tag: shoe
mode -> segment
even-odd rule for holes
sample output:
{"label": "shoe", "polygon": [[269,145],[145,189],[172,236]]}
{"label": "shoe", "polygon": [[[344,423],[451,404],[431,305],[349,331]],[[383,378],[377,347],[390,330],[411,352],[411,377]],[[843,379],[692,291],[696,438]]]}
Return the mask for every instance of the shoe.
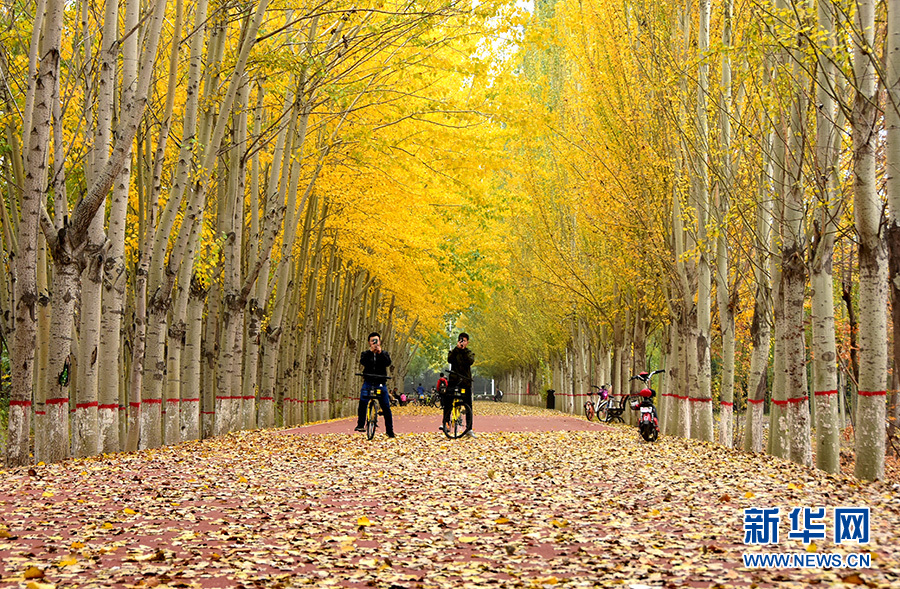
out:
{"label": "shoe", "polygon": [[356,432],[365,432],[365,428],[360,426],[358,426],[353,430]]}
{"label": "shoe", "polygon": [[394,433],[388,433],[386,434],[388,438],[394,438],[396,437]]}
{"label": "shoe", "polygon": [[477,437],[472,430],[467,430],[463,435],[463,437],[471,438],[475,438]]}

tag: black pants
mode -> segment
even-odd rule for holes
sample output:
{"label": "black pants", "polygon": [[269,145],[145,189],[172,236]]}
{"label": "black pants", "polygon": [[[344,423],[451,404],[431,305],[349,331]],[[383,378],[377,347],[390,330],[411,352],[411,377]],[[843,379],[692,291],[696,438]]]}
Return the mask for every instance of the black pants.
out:
{"label": "black pants", "polygon": [[[453,390],[452,387],[446,392],[441,395],[441,400],[443,408],[443,419],[442,423],[445,427],[450,421],[450,416],[452,408],[453,395],[449,392]],[[466,413],[466,431],[472,430],[473,424],[473,413],[472,408],[473,396],[470,388],[464,388],[464,393],[462,396],[462,401],[469,406],[470,410]]]}
{"label": "black pants", "polygon": [[390,435],[394,434],[393,427],[392,414],[388,392],[385,385],[374,385],[364,382],[361,392],[358,408],[358,419],[357,428],[363,428],[366,420],[366,412],[369,400],[369,395],[376,396],[383,414],[385,423],[386,433]]}

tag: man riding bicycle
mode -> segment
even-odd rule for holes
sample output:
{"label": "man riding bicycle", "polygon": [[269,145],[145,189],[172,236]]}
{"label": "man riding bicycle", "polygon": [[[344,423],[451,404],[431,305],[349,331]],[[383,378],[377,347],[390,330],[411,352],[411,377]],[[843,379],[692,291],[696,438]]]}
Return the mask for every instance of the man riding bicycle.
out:
{"label": "man riding bicycle", "polygon": [[369,396],[376,396],[385,420],[386,433],[389,438],[395,437],[388,391],[386,384],[387,376],[387,369],[392,363],[389,353],[381,348],[380,333],[374,332],[368,335],[369,350],[362,352],[360,359],[364,374],[358,410],[358,421],[355,430],[359,432],[365,431],[366,409]]}
{"label": "man riding bicycle", "polygon": [[[459,333],[457,346],[449,351],[447,359],[451,366],[448,386],[445,390],[448,394],[442,395],[443,414],[442,429],[445,433],[449,429],[450,415],[452,407],[452,398],[449,393],[458,388],[465,391],[463,398],[464,402],[471,408],[473,401],[471,367],[474,363],[475,356],[473,351],[468,349],[469,337],[467,333]],[[473,423],[472,411],[466,413],[466,430],[463,435],[467,437],[475,437],[472,431]]]}

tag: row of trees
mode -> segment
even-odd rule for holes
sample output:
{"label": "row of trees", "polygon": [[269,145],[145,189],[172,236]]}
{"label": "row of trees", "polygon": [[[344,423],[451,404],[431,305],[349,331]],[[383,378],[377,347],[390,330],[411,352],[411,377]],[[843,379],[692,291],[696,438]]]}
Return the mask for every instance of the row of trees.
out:
{"label": "row of trees", "polygon": [[[897,418],[897,376],[888,396],[889,366],[898,366],[898,318],[888,332],[888,243],[892,244],[892,307],[897,313],[897,213],[899,209],[900,2],[860,0],[760,0],[737,4],[730,0],[664,3],[636,0],[567,2],[540,1],[507,71],[505,100],[516,135],[509,144],[525,164],[526,173],[508,179],[522,196],[513,206],[516,216],[507,229],[516,252],[506,288],[496,291],[491,305],[471,318],[492,359],[487,367],[518,394],[548,387],[580,398],[592,382],[611,382],[616,392],[629,389],[628,376],[649,367],[668,369],[661,389],[666,432],[713,441],[716,413],[721,444],[734,444],[734,405],[748,404],[743,442],[748,450],[763,451],[765,406],[769,405],[767,452],[834,472],[840,468],[840,394],[846,382],[852,392],[857,476],[870,480],[883,477],[887,425]],[[528,108],[517,108],[513,81],[529,88]],[[887,342],[894,341],[892,362]]]}
{"label": "row of trees", "polygon": [[455,236],[468,232],[468,217],[455,212],[478,208],[484,192],[472,176],[469,148],[492,142],[492,132],[484,132],[485,71],[476,50],[496,5],[462,6],[453,0],[342,2],[164,0],[92,3],[38,0],[4,4],[1,105],[4,143],[0,156],[4,263],[0,267],[0,336],[11,374],[5,461],[10,465],[150,447],[251,427],[290,424],[338,414],[358,383],[354,376],[360,345],[370,330],[378,329],[390,345],[401,380],[415,347],[414,333],[438,329],[445,313],[468,304],[465,293],[455,285],[467,278],[473,248]]}

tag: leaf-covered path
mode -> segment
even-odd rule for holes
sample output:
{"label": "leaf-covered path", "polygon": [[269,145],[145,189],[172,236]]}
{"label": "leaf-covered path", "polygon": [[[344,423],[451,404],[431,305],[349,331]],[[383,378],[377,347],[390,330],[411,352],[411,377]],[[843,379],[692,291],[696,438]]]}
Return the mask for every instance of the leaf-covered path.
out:
{"label": "leaf-covered path", "polygon": [[[776,587],[844,584],[897,587],[900,582],[900,501],[893,483],[857,484],[853,479],[826,475],[766,456],[754,456],[692,441],[662,437],[656,444],[641,443],[632,428],[594,426],[596,431],[482,432],[477,439],[451,442],[430,431],[368,441],[358,433],[298,434],[286,431],[250,432],[132,454],[120,454],[0,473],[0,587],[84,586],[257,587],[328,586],[367,587],[583,587],[619,585],[626,587]],[[828,538],[806,549],[800,540],[787,540],[792,507],[870,506],[872,542],[834,546],[829,518]],[[869,569],[744,569],[742,553],[807,552],[873,555]],[[743,508],[781,507],[781,543],[753,548],[743,545]],[[551,423],[564,417],[560,413],[478,402],[475,425],[487,429],[491,413],[522,412]],[[437,426],[436,409],[402,408],[400,414],[430,414]]]}

